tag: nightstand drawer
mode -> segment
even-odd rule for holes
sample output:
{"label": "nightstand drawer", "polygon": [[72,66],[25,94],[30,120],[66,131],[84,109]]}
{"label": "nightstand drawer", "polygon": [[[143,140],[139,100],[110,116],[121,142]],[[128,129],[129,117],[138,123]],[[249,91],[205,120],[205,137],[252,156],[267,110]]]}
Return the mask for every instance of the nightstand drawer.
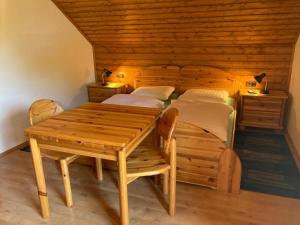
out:
{"label": "nightstand drawer", "polygon": [[115,94],[117,93],[117,89],[107,89],[101,88],[103,89],[97,88],[89,88],[88,91],[89,92],[89,96],[97,96],[110,97]]}
{"label": "nightstand drawer", "polygon": [[90,96],[89,99],[90,102],[101,102],[107,99],[109,97],[104,97]]}
{"label": "nightstand drawer", "polygon": [[108,83],[107,85],[103,86],[99,83],[95,83],[88,85],[88,91],[89,101],[92,102],[101,102],[111,97],[116,94],[119,94],[126,93],[126,84],[122,83]]}
{"label": "nightstand drawer", "polygon": [[283,101],[281,99],[269,98],[268,99],[257,97],[244,97],[243,104],[245,105],[243,106],[244,110],[262,111],[275,112],[281,112],[282,108]]}
{"label": "nightstand drawer", "polygon": [[279,111],[278,113],[274,112],[270,112],[254,111],[245,111],[247,110],[243,111],[242,117],[240,123],[243,124],[259,124],[259,126],[274,127],[279,127],[281,122],[281,114]]}

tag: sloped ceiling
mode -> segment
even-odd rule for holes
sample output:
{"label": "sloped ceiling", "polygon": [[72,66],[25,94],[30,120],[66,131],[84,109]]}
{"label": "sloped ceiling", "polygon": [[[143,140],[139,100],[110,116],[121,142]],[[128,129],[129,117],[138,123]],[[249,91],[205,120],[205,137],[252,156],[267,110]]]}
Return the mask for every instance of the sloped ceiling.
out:
{"label": "sloped ceiling", "polygon": [[195,69],[194,76],[214,76],[215,71],[223,71],[219,74],[230,74],[242,81],[250,79],[255,74],[262,72],[268,72],[271,88],[287,90],[289,82],[291,66],[295,44],[300,32],[300,0],[278,0],[145,0],[52,0],[83,34],[94,47],[96,69],[99,75],[104,67],[127,73],[125,81],[130,82],[137,76],[147,76],[146,70],[153,67],[165,69],[170,68],[178,68],[179,72],[191,68]]}

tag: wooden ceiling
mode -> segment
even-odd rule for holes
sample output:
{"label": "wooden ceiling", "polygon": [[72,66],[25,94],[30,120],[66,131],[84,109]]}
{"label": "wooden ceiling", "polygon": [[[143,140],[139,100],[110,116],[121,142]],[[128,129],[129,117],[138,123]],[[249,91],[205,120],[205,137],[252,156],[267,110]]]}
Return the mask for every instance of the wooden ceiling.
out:
{"label": "wooden ceiling", "polygon": [[295,43],[299,35],[300,27],[300,0],[174,0],[52,0],[92,44],[94,48],[96,70],[99,75],[104,67],[112,69],[116,72],[124,72],[126,76],[125,81],[131,82],[137,76],[141,77],[154,76],[158,67],[161,75],[170,74],[182,76],[186,74],[193,76],[233,76],[242,81],[252,79],[253,75],[262,72],[268,72],[271,88],[284,90],[288,88]]}

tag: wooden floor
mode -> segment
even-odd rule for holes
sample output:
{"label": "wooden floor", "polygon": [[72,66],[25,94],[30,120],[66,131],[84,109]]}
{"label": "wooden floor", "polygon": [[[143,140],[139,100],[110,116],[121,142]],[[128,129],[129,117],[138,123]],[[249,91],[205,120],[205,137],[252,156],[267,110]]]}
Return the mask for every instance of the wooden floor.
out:
{"label": "wooden floor", "polygon": [[[64,206],[63,198],[63,184],[59,173],[53,161],[48,161],[44,163],[49,194],[50,198],[51,218],[47,220],[43,220],[40,215],[39,206],[30,153],[16,151],[0,159],[0,224],[37,225],[43,224],[60,225],[74,225],[97,224],[101,225],[112,224],[118,224],[118,192],[113,172],[105,172],[104,182],[98,185],[93,173],[89,167],[74,164],[70,167],[74,201],[74,207],[70,209]],[[177,197],[177,213],[175,217],[170,217],[162,205],[164,201],[148,179],[141,179],[129,185],[130,225],[234,225],[298,225],[300,220],[300,200],[286,198],[251,192],[244,191],[239,195],[224,194],[192,185],[178,184]]]}

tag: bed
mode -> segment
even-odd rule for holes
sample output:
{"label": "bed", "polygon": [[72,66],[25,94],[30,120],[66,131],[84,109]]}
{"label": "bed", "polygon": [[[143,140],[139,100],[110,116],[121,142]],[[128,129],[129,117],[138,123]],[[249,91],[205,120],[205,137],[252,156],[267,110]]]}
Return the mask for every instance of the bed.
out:
{"label": "bed", "polygon": [[[208,129],[205,129],[198,124],[184,120],[179,120],[175,132],[177,143],[177,181],[204,186],[219,191],[230,193],[238,193],[240,189],[241,169],[241,163],[239,158],[233,149],[234,136],[236,119],[236,89],[234,80],[228,79],[199,79],[184,78],[176,80],[148,79],[135,80],[135,88],[147,86],[164,86],[169,85],[175,87],[175,96],[179,96],[187,90],[197,88],[203,88],[213,90],[226,90],[229,94],[231,99],[228,103],[233,109],[228,118],[228,123],[226,140]],[[128,101],[120,95],[111,98],[104,102],[110,104],[133,104],[132,102],[137,105],[142,106],[139,101]],[[169,106],[170,99],[167,100],[164,106],[151,102],[147,107],[175,107],[176,101]],[[207,107],[207,103],[200,103],[203,107]],[[150,136],[148,140],[152,140]],[[131,95],[126,98],[131,98]],[[220,107],[216,105],[214,107]]]}

